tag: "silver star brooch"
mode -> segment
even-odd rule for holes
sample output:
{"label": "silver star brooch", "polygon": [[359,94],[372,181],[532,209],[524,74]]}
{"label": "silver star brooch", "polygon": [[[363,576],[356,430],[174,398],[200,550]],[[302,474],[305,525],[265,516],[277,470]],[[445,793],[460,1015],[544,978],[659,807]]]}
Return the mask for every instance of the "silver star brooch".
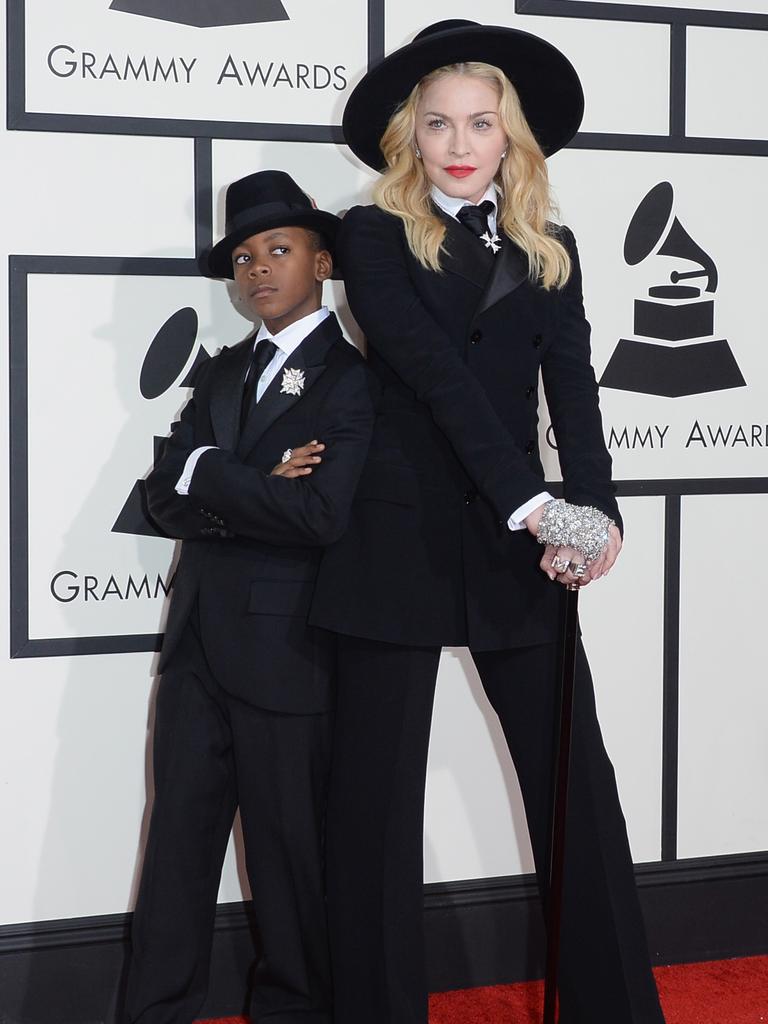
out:
{"label": "silver star brooch", "polygon": [[479,237],[485,243],[485,247],[491,249],[494,255],[501,249],[501,240],[497,233],[494,232],[493,236],[491,236],[489,230]]}
{"label": "silver star brooch", "polygon": [[305,376],[303,370],[290,368],[286,368],[283,372],[280,393],[295,395],[300,395],[305,385]]}

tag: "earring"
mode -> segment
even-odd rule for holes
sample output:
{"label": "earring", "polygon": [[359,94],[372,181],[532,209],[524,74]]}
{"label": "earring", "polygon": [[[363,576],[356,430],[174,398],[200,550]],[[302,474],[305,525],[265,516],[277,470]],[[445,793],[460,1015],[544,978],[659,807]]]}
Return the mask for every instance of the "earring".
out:
{"label": "earring", "polygon": [[420,149],[417,145],[415,148],[415,155],[417,159],[421,159],[421,153]]}
{"label": "earring", "polygon": [[507,156],[508,150],[505,150],[502,154],[502,159],[503,159]]}

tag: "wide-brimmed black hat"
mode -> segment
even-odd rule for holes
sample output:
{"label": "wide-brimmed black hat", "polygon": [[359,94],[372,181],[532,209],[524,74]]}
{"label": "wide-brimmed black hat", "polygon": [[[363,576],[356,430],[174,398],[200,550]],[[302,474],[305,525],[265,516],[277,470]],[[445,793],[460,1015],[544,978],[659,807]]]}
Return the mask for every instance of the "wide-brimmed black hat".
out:
{"label": "wide-brimmed black hat", "polygon": [[549,156],[567,144],[577,131],[583,115],[584,99],[582,87],[576,71],[568,59],[549,42],[523,31],[501,26],[484,26],[472,21],[455,19],[438,22],[421,31],[411,43],[394,52],[369,71],[351,93],[344,112],[342,126],[346,142],[360,159],[375,170],[382,170],[386,165],[379,144],[390,118],[424,76],[440,67],[463,62],[481,62],[495,66],[505,73],[517,90],[525,116],[545,155]]}
{"label": "wide-brimmed black hat", "polygon": [[235,247],[252,235],[277,227],[299,226],[308,228],[320,233],[335,260],[335,240],[341,221],[335,215],[315,208],[310,198],[286,172],[274,170],[266,170],[251,174],[233,183],[227,188],[225,214],[225,237],[212,248],[203,264],[210,277],[234,279],[231,256]]}

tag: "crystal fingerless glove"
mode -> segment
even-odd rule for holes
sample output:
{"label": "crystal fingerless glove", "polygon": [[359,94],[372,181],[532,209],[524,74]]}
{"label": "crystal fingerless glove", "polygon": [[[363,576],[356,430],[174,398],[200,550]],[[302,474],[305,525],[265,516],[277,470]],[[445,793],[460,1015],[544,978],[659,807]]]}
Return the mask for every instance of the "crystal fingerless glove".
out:
{"label": "crystal fingerless glove", "polygon": [[542,544],[550,544],[556,547],[571,547],[581,552],[588,563],[599,557],[609,541],[609,527],[615,524],[612,519],[595,507],[570,504],[563,499],[553,499],[546,504],[537,529],[537,540]]}

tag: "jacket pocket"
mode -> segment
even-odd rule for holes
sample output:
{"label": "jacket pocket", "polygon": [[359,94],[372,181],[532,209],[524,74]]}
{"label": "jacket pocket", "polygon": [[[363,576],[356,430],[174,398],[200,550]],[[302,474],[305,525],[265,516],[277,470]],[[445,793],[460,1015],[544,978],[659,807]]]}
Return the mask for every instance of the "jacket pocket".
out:
{"label": "jacket pocket", "polygon": [[248,608],[249,613],[264,615],[307,617],[315,585],[314,575],[311,579],[274,579],[264,578],[251,581]]}
{"label": "jacket pocket", "polygon": [[418,502],[418,477],[414,470],[409,467],[369,459],[364,469],[357,490],[357,497],[362,500],[379,500],[413,507]]}

